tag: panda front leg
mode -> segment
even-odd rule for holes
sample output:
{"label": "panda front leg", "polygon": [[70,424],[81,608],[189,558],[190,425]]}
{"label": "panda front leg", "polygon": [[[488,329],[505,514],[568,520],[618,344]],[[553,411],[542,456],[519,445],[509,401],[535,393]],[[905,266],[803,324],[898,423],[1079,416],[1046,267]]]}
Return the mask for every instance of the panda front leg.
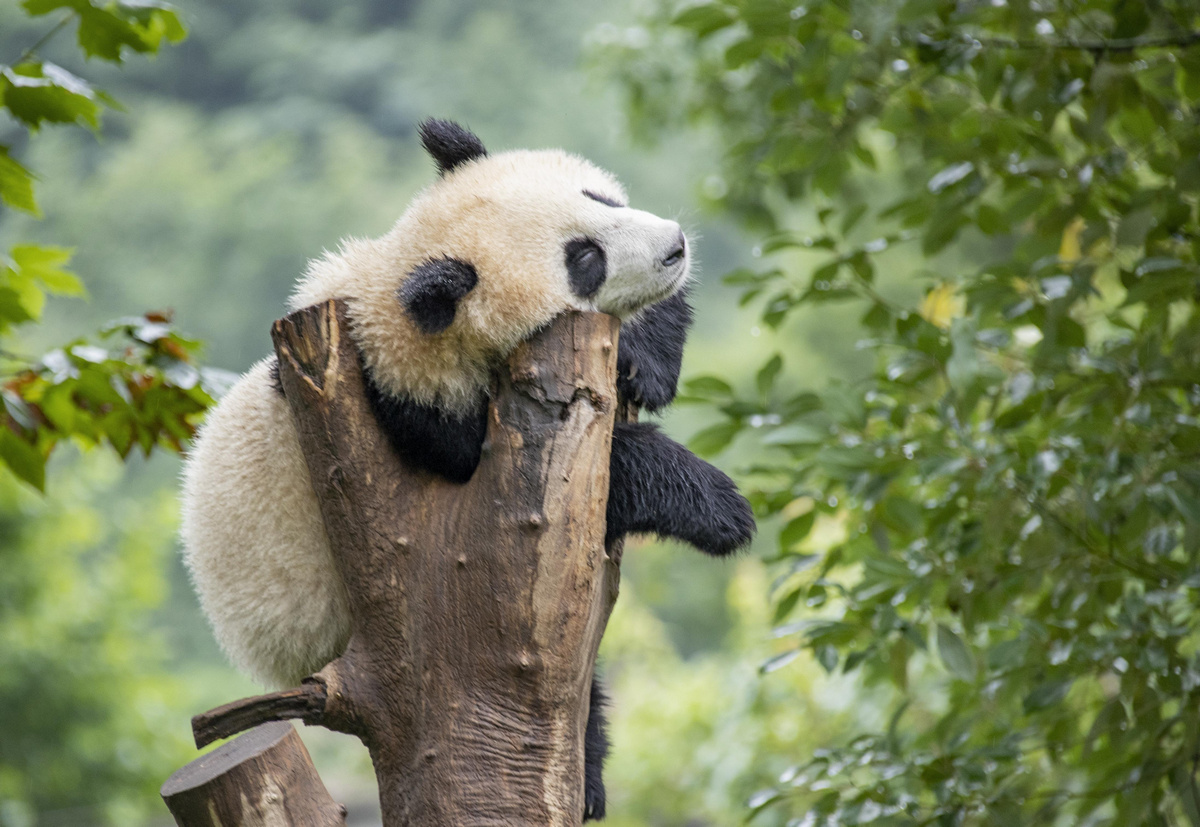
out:
{"label": "panda front leg", "polygon": [[610,464],[610,488],[607,509],[606,545],[632,532],[647,532],[683,541],[712,556],[725,556],[748,544],[753,536],[755,524],[751,507],[727,475],[664,435],[653,425],[646,423],[617,423],[614,428]]}
{"label": "panda front leg", "polygon": [[591,685],[589,713],[585,734],[585,758],[584,821],[604,819],[606,812],[606,795],[602,775],[603,763],[608,754],[609,746],[605,713],[608,701],[598,674],[594,671]]}

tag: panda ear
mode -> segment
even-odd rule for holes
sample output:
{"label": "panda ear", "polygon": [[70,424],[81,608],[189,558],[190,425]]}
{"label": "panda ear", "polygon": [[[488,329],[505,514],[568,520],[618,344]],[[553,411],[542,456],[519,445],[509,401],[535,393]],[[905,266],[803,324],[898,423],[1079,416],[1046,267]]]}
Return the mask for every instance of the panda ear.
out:
{"label": "panda ear", "polygon": [[474,266],[466,262],[448,257],[426,261],[414,268],[397,291],[398,298],[413,321],[422,332],[432,334],[444,331],[454,321],[458,301],[477,285],[478,276]]}
{"label": "panda ear", "polygon": [[464,163],[485,156],[487,152],[481,140],[473,133],[452,121],[430,118],[421,123],[419,128],[422,145],[435,161],[442,176]]}

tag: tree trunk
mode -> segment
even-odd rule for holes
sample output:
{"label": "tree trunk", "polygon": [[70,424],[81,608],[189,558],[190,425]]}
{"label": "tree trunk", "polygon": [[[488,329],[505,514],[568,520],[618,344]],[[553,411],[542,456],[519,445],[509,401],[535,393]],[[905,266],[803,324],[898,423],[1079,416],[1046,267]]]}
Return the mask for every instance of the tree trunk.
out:
{"label": "tree trunk", "polygon": [[599,314],[569,312],[517,349],[495,380],[481,465],[468,483],[460,485],[406,467],[391,450],[365,399],[358,353],[350,338],[343,303],[329,302],[294,313],[274,326],[280,379],[294,416],[335,558],[350,598],[354,632],[345,653],[299,688],[231,705],[195,719],[197,741],[212,740],[257,721],[294,716],[360,737],[370,750],[378,779],[384,826],[579,825],[583,814],[583,747],[594,658],[618,589],[619,569],[604,547],[610,444],[616,405],[617,319]]}

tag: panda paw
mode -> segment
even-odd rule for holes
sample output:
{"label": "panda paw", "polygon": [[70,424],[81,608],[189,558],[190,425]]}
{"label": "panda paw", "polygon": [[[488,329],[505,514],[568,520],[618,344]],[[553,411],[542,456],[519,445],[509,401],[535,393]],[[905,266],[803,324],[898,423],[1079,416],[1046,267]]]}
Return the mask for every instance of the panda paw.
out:
{"label": "panda paw", "polygon": [[659,303],[644,310],[640,316],[623,327],[619,337],[617,390],[621,398],[635,403],[652,413],[670,404],[675,397],[679,379],[684,345],[693,314],[684,289]]}
{"label": "panda paw", "polygon": [[585,787],[585,801],[583,821],[596,821],[603,820],[606,815],[606,801],[604,785],[602,780],[598,775],[587,779]]}
{"label": "panda paw", "polygon": [[666,373],[656,368],[660,367],[652,362],[643,366],[631,365],[629,373],[619,375],[617,381],[619,397],[629,401],[650,412],[655,412],[669,405],[677,393],[678,371]]}
{"label": "panda paw", "polygon": [[701,551],[713,556],[726,556],[749,545],[756,531],[756,524],[751,505],[741,494],[732,479],[713,467],[709,491],[711,500],[708,520],[701,525],[696,544]]}

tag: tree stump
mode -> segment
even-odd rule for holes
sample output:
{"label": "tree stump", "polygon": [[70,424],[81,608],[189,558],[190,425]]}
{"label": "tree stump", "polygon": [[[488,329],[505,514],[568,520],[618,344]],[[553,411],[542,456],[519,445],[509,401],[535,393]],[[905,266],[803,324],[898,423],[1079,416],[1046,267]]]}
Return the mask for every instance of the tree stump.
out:
{"label": "tree stump", "polygon": [[350,597],[353,633],[345,653],[296,689],[239,702],[193,719],[199,746],[268,719],[297,718],[359,736],[369,748],[378,779],[384,826],[579,825],[583,814],[583,748],[592,673],[599,642],[617,594],[620,568],[604,547],[610,445],[616,406],[615,373],[619,321],[603,314],[569,312],[517,349],[495,377],[482,462],[470,481],[460,486],[403,465],[380,430],[365,398],[359,355],[349,335],[344,303],[334,300],[291,314],[273,327],[281,385],[291,407],[338,568]]}
{"label": "tree stump", "polygon": [[286,825],[290,827],[345,827],[345,809],[330,797],[314,768],[305,746],[290,723],[268,723],[242,735],[181,768],[164,783],[160,793],[180,827],[229,827],[233,825]]}

